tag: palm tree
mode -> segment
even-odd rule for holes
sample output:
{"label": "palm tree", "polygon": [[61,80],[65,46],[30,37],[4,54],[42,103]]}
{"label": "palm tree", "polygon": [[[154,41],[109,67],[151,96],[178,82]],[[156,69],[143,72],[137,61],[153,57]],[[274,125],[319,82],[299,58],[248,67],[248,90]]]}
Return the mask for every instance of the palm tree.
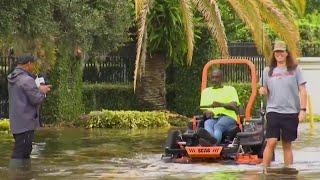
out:
{"label": "palm tree", "polygon": [[[150,108],[165,108],[166,104],[165,99],[165,75],[166,59],[177,61],[181,61],[181,59],[186,59],[186,64],[191,65],[194,46],[194,7],[203,17],[213,39],[215,39],[221,53],[222,57],[229,57],[227,40],[221,15],[217,0],[135,0],[136,20],[138,28],[138,35],[135,73],[134,78],[134,89],[139,100]],[[251,33],[259,52],[263,54],[265,57],[269,57],[271,52],[271,41],[267,34],[263,32],[267,28],[272,29],[276,34],[280,38],[286,42],[294,57],[298,57],[300,53],[298,45],[299,41],[299,33],[297,23],[295,20],[295,12],[303,13],[306,5],[305,0],[285,0],[281,1],[273,0],[228,0],[228,2],[237,15],[246,23]]]}

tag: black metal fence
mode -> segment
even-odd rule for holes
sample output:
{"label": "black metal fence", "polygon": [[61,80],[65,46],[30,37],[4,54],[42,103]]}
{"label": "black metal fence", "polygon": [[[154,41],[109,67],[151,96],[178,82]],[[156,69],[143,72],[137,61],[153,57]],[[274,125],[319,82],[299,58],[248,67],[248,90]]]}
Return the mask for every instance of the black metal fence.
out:
{"label": "black metal fence", "polygon": [[244,57],[244,56],[248,57],[261,56],[257,51],[257,49],[254,43],[250,42],[238,42],[234,43],[230,43],[228,44],[229,52],[231,56],[239,56]]}
{"label": "black metal fence", "polygon": [[[104,82],[111,83],[123,83],[127,84],[133,82],[134,60],[134,56],[129,57],[111,56],[107,56],[105,59],[101,60],[90,61],[85,64],[84,70],[83,81],[91,83],[100,83]],[[258,75],[260,75],[263,70],[265,66],[265,60],[262,56],[258,54],[254,43],[230,43],[229,46],[230,55],[234,57],[245,57],[250,59],[256,66]],[[225,80],[235,82],[248,82],[250,79],[250,70],[244,65],[225,65],[221,67],[221,68],[225,75]],[[134,48],[133,46],[130,48]]]}
{"label": "black metal fence", "polygon": [[84,83],[85,82],[96,83],[100,83],[104,82],[109,83],[123,83],[128,84],[132,82],[133,82],[134,62],[134,58],[130,57],[111,56],[107,56],[104,60],[88,61],[90,62],[85,63],[83,78]]}
{"label": "black metal fence", "polygon": [[[251,76],[250,69],[247,65],[243,64],[230,64],[226,65],[221,65],[220,68],[223,74],[223,81],[226,82],[233,82],[240,83],[247,82],[251,82]],[[239,56],[237,57],[232,57],[233,59],[246,58],[252,61],[256,68],[258,78],[259,77],[261,77],[261,73],[262,73],[265,66],[266,66],[266,62],[264,58],[262,56],[250,57],[242,56],[244,57]]]}
{"label": "black metal fence", "polygon": [[7,78],[6,78],[10,71],[13,69],[14,65],[14,61],[15,59],[11,57],[6,57],[0,56],[0,118],[8,117],[8,99],[7,82]]}
{"label": "black metal fence", "polygon": [[[258,77],[260,77],[266,64],[266,60],[263,56],[259,54],[256,47],[254,43],[248,42],[241,43],[243,42],[239,43],[229,43],[228,45],[231,58],[237,59],[242,58],[246,58],[252,61],[256,68],[257,73]],[[243,64],[231,64],[227,65],[223,65],[219,67],[222,71],[224,75],[223,77],[225,82],[249,82],[251,81],[251,77],[250,70],[248,66]]]}

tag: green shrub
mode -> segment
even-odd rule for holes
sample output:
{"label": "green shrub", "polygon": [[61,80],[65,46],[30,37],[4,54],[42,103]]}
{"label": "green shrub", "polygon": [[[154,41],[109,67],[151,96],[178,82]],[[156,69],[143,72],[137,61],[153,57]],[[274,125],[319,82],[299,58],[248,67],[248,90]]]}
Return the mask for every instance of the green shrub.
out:
{"label": "green shrub", "polygon": [[84,84],[83,87],[83,100],[85,107],[85,112],[88,113],[91,111],[106,109],[111,110],[137,110],[139,109],[138,102],[134,94],[132,85],[121,84],[115,85],[117,84]]}
{"label": "green shrub", "polygon": [[[314,122],[320,122],[320,115],[314,114],[313,117]],[[309,115],[307,115],[306,120],[306,122],[310,122],[311,118],[311,116]]]}
{"label": "green shrub", "polygon": [[[251,83],[231,83],[230,85],[234,87],[237,91],[239,99],[239,101],[242,107],[245,109],[250,97],[251,93]],[[263,97],[259,96],[258,91],[253,105],[251,109],[251,115],[254,116],[260,116],[260,106],[261,102],[263,99]],[[266,105],[265,103],[264,106]]]}
{"label": "green shrub", "polygon": [[142,128],[150,128],[165,127],[169,127],[170,123],[181,126],[185,126],[189,119],[185,117],[167,112],[153,111],[115,111],[103,110],[101,111],[93,111],[85,118],[79,121],[75,122],[76,125],[88,128],[123,128],[127,129]]}
{"label": "green shrub", "polygon": [[52,91],[48,93],[48,95],[42,109],[42,116],[45,120],[45,122],[50,123],[70,122],[74,120],[79,118],[84,112],[84,106],[82,100],[82,70],[81,61],[75,57],[69,54],[70,49],[68,50],[67,46],[63,46],[61,52],[65,51],[65,54],[59,54],[58,60],[53,69],[50,73],[52,87]]}
{"label": "green shrub", "polygon": [[10,129],[10,124],[9,119],[0,119],[0,131],[9,131]]}

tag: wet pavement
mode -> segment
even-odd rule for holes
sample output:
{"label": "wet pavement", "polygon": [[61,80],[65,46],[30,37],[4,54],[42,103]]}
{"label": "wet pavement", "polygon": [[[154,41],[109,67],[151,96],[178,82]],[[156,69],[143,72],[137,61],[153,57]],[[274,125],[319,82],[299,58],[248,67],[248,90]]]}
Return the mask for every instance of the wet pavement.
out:
{"label": "wet pavement", "polygon": [[[11,135],[5,134],[0,134],[0,179],[69,179],[233,179],[320,179],[320,124],[316,123],[314,129],[310,129],[308,123],[304,123],[299,126],[299,137],[293,146],[294,152],[294,167],[299,170],[298,176],[282,175],[272,175],[266,176],[261,173],[261,167],[258,165],[228,165],[216,163],[202,163],[188,164],[166,163],[161,160],[161,156],[168,129],[133,130],[120,130],[98,129],[93,130],[77,129],[61,129],[47,128],[37,131],[34,147],[32,154],[32,171],[24,174],[13,173],[8,170],[9,157],[11,153],[13,141]],[[271,165],[279,168],[283,166],[283,157],[280,142],[276,150],[275,160]]]}

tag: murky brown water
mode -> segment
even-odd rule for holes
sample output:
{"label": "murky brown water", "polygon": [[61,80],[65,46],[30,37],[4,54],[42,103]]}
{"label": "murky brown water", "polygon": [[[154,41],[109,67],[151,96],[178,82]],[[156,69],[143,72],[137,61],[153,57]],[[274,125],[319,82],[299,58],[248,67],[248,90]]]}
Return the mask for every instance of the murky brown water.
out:
{"label": "murky brown water", "polygon": [[[294,156],[295,166],[299,171],[299,176],[270,176],[266,177],[261,174],[261,167],[252,165],[225,165],[214,163],[180,164],[170,163],[165,163],[161,160],[161,156],[168,129],[136,130],[132,131],[124,130],[119,130],[97,129],[93,130],[75,129],[43,129],[36,132],[36,141],[32,155],[32,173],[20,175],[24,179],[32,178],[37,179],[232,179],[320,179],[320,124],[316,124],[314,129],[310,131],[309,124],[301,124],[299,130],[299,138],[294,144]],[[12,148],[13,140],[11,135],[0,134],[0,179],[8,179],[10,175],[7,168]],[[281,145],[276,149],[276,158],[273,166],[282,166],[283,156],[282,157]]]}

